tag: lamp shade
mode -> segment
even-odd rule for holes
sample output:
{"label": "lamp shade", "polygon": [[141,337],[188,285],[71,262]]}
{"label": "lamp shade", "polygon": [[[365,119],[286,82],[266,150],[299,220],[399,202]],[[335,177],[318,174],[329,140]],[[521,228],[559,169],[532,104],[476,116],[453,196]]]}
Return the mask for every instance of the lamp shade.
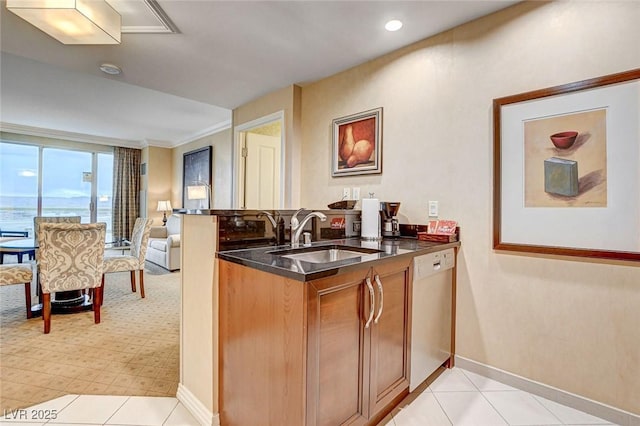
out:
{"label": "lamp shade", "polygon": [[157,211],[164,211],[162,212],[170,211],[173,209],[169,200],[165,200],[167,201],[158,201]]}
{"label": "lamp shade", "polygon": [[6,0],[7,9],[64,44],[119,44],[121,40],[121,17],[105,0]]}
{"label": "lamp shade", "polygon": [[187,198],[190,200],[198,200],[207,199],[207,187],[204,185],[195,185],[193,186],[188,186],[187,189]]}

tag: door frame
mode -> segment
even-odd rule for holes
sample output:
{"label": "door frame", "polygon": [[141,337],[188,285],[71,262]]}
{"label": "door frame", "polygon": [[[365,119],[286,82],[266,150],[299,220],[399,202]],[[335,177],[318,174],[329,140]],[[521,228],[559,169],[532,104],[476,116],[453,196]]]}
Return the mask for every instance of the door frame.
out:
{"label": "door frame", "polygon": [[234,170],[232,180],[232,206],[236,209],[244,209],[245,181],[245,162],[242,153],[244,145],[246,133],[255,128],[261,127],[267,124],[279,121],[281,130],[280,141],[281,154],[280,157],[280,177],[279,188],[280,194],[279,209],[284,208],[285,166],[285,124],[284,109],[277,112],[261,117],[234,127],[233,146],[233,154],[232,152]]}

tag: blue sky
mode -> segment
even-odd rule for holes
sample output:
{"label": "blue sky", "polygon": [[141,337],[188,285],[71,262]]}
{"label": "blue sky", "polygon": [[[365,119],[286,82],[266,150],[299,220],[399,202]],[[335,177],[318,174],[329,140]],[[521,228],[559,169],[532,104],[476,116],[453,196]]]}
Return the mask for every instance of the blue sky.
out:
{"label": "blue sky", "polygon": [[[83,181],[83,172],[91,172],[91,153],[80,151],[75,151],[47,148],[43,149],[43,197],[66,197],[91,196],[91,184]],[[38,186],[38,153],[39,147],[35,146],[15,144],[2,142],[0,146],[0,196],[23,196],[36,197]],[[98,154],[98,196],[105,194],[111,195],[112,177],[112,154]]]}

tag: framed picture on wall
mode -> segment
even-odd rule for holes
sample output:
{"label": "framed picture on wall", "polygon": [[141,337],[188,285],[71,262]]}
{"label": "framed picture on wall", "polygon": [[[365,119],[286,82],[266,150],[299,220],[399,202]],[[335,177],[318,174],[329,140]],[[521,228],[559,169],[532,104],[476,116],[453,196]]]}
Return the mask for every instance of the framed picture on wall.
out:
{"label": "framed picture on wall", "polygon": [[339,118],[333,120],[332,147],[332,177],[368,174],[380,174],[382,170],[382,107]]}
{"label": "framed picture on wall", "polygon": [[611,259],[640,261],[640,133],[640,68],[624,72],[501,98],[493,100],[494,128],[494,217],[493,248],[499,250]]}
{"label": "framed picture on wall", "polygon": [[206,209],[211,208],[212,202],[212,175],[211,171],[212,157],[212,146],[206,147],[191,151],[183,154],[183,189],[182,193],[183,203],[183,208],[188,209]]}

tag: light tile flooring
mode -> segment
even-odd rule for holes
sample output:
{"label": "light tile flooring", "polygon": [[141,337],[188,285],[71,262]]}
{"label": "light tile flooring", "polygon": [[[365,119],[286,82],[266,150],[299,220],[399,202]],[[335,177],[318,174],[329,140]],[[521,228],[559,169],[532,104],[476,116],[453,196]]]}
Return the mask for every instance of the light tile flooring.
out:
{"label": "light tile flooring", "polygon": [[433,383],[405,407],[394,411],[392,419],[387,422],[388,426],[462,425],[479,426],[518,425],[611,425],[610,422],[573,409],[459,368],[455,368],[443,372]]}
{"label": "light tile flooring", "polygon": [[[385,423],[390,426],[470,425],[475,426],[520,425],[611,425],[609,422],[459,368],[446,371],[406,406],[393,412],[393,417]],[[99,425],[156,426],[199,425],[176,398],[166,397],[68,395],[57,399],[25,409],[3,413],[0,423],[4,425],[51,425],[60,426]],[[55,415],[55,419],[37,420],[36,416]]]}
{"label": "light tile flooring", "polygon": [[174,397],[119,396],[90,395],[68,395],[21,410],[6,411],[0,419],[1,425],[40,426],[44,425],[67,426],[114,425],[141,426],[145,425],[154,426],[198,426],[199,424],[180,402]]}

